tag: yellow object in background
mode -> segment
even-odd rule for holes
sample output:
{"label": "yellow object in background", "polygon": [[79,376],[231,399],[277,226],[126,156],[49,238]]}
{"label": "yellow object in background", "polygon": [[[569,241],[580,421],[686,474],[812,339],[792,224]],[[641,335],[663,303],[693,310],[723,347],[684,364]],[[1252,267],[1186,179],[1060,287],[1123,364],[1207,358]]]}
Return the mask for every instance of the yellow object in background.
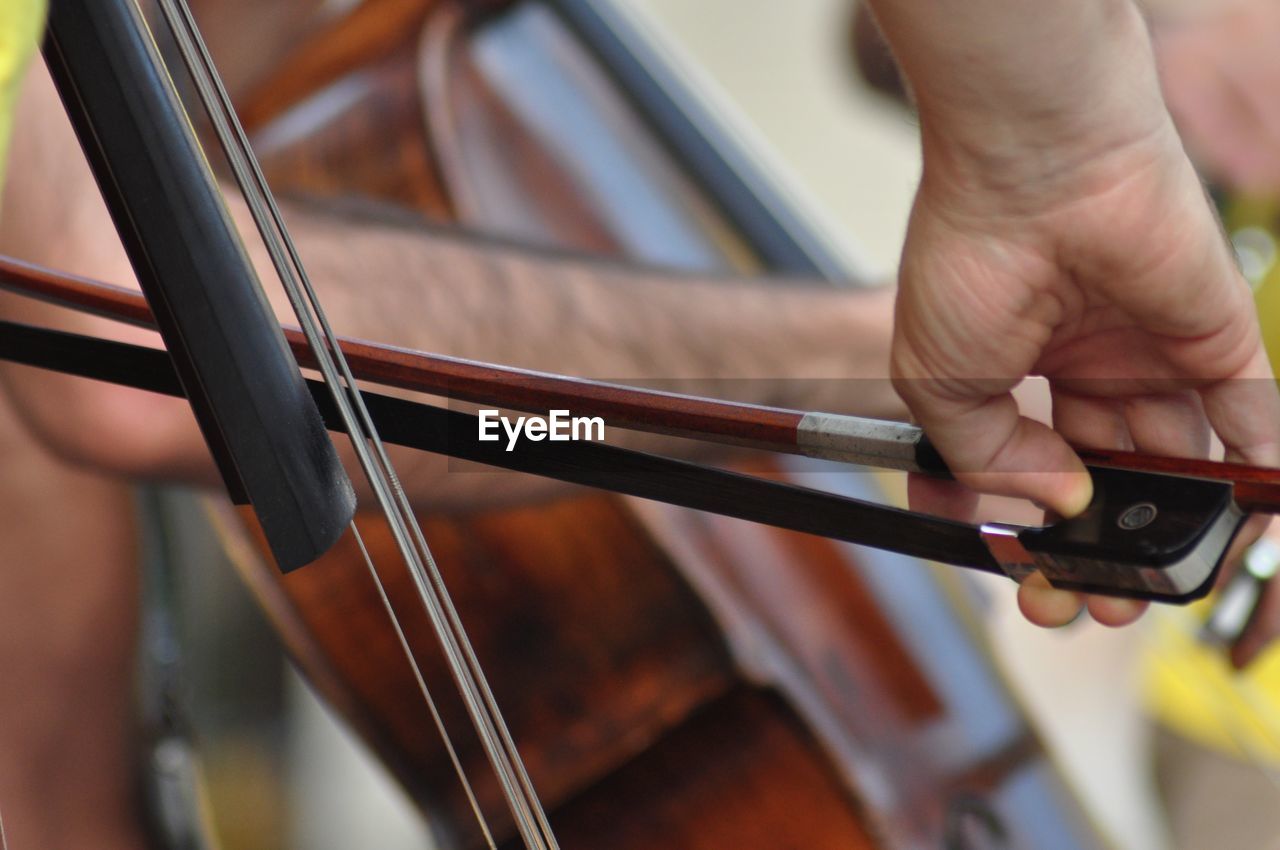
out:
{"label": "yellow object in background", "polygon": [[1249,763],[1280,764],[1280,652],[1274,646],[1242,673],[1233,670],[1223,649],[1198,640],[1199,626],[1213,600],[1212,596],[1185,609],[1169,608],[1151,612],[1151,642],[1145,656],[1147,705],[1151,714],[1163,727],[1201,745]]}
{"label": "yellow object in background", "polygon": [[1268,351],[1273,370],[1280,375],[1280,198],[1242,198],[1231,198],[1225,205],[1223,212],[1224,223],[1245,275],[1254,290],[1264,342]]}
{"label": "yellow object in background", "polygon": [[25,69],[37,47],[42,33],[47,0],[0,0],[0,184],[2,184],[4,169],[7,159],[13,111],[18,89]]}

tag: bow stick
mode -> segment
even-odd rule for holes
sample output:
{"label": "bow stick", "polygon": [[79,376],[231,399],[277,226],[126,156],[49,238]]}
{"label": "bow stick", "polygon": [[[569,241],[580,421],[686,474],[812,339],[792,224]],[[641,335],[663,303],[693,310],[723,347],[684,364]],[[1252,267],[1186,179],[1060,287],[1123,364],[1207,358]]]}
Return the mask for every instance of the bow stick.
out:
{"label": "bow stick", "polygon": [[[377,342],[339,336],[339,344],[356,377],[379,385],[533,413],[565,408],[604,418],[613,427],[946,478],[949,471],[920,428],[901,422],[821,412],[808,412],[655,390],[579,378],[413,350]],[[157,326],[144,297],[134,290],[0,255],[0,289],[153,331]],[[1084,461],[1091,466],[1223,480],[1233,483],[1235,502],[1246,512],[1280,513],[1280,470],[1229,462],[1157,456],[1128,451],[1075,448]],[[300,365],[314,369],[314,358],[301,331],[284,324],[283,333]]]}
{"label": "bow stick", "polygon": [[[653,455],[594,444],[521,444],[511,450],[479,440],[476,418],[424,405],[365,393],[388,441],[491,465],[719,513],[1021,579],[1036,569],[1059,587],[1182,603],[1204,596],[1246,511],[1280,511],[1280,471],[1220,462],[1164,458],[1125,452],[1082,451],[1095,480],[1095,502],[1082,516],[1041,528],[992,523],[974,526]],[[947,469],[921,430],[908,424],[827,413],[793,411],[609,384],[418,352],[340,337],[338,343],[358,379],[470,402],[538,413],[560,408],[605,419],[612,426],[945,477]],[[163,392],[180,392],[159,359],[148,349],[62,335],[56,365],[37,357],[37,329],[11,327],[0,356]],[[0,287],[147,328],[156,326],[145,301],[133,291],[0,257]],[[303,366],[314,356],[297,330],[284,332]],[[342,426],[317,392],[329,427]],[[87,367],[68,353],[78,344]]]}

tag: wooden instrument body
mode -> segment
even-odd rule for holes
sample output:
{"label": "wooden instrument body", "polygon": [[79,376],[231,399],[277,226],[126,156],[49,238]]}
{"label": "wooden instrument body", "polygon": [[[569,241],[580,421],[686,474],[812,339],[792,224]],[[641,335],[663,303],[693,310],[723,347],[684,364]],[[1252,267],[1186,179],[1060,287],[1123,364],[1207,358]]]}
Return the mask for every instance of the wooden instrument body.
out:
{"label": "wooden instrument body", "polygon": [[[1090,832],[977,639],[961,585],[943,584],[920,564],[851,546],[647,503],[584,494],[545,505],[452,518],[422,517],[423,527],[564,848],[872,848],[1098,847],[1102,842]],[[569,29],[542,3],[460,5],[442,0],[375,0],[311,34],[272,76],[242,98],[242,110],[273,185],[320,196],[377,198],[484,235],[686,269],[753,272],[764,265]],[[479,847],[479,834],[353,542],[347,540],[322,560],[283,579],[259,560],[244,559],[246,575],[304,671],[407,786],[448,846]],[[435,695],[452,689],[408,577],[389,571],[382,576]],[[463,735],[458,749],[502,841],[512,840],[509,824],[477,743]],[[375,554],[394,549],[378,522],[367,522],[366,538]],[[450,730],[468,727],[460,706],[445,698],[440,708]],[[849,488],[871,487],[866,476],[851,475]]]}

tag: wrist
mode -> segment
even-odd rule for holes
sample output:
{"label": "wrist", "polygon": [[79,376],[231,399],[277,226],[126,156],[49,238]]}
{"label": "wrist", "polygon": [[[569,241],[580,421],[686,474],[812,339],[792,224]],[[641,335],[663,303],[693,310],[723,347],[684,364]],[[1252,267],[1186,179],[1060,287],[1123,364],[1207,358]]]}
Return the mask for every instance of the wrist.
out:
{"label": "wrist", "polygon": [[919,108],[926,172],[940,170],[957,178],[1012,185],[1035,183],[1172,129],[1160,91],[1149,34],[1139,9],[1129,0],[1092,0],[1076,3],[1028,4],[984,0],[986,31],[975,34],[964,25],[935,52],[914,59],[912,38],[922,36],[918,29],[900,37],[908,43],[898,49]]}

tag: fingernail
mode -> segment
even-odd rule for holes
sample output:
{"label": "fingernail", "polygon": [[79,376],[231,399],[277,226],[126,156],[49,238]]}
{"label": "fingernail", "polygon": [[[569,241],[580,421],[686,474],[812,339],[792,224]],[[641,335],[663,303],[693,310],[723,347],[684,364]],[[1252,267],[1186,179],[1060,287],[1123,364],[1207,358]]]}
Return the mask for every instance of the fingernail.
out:
{"label": "fingernail", "polygon": [[1086,472],[1069,474],[1070,486],[1059,511],[1063,516],[1068,518],[1076,516],[1083,512],[1091,503],[1093,496],[1093,486],[1091,476]]}

